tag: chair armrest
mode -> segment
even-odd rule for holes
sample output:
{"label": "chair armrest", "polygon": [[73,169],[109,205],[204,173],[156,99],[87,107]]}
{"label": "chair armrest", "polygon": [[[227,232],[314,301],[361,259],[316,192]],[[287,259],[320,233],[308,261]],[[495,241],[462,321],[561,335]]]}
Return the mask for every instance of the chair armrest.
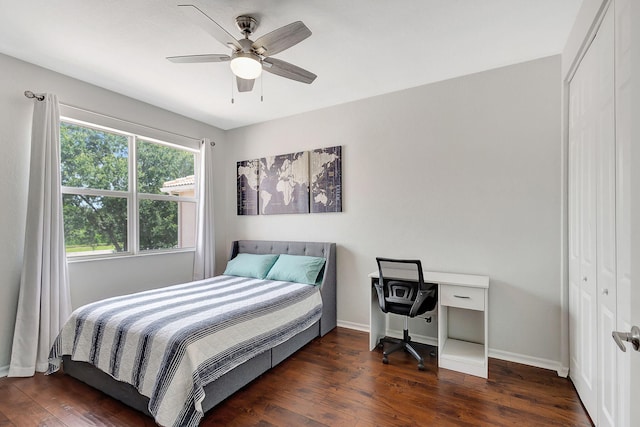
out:
{"label": "chair armrest", "polygon": [[384,288],[382,284],[381,283],[381,279],[373,280],[373,284],[375,288],[380,308],[384,313],[387,313],[386,305],[386,301],[384,295]]}
{"label": "chair armrest", "polygon": [[[418,294],[410,310],[409,317],[415,317],[417,314],[420,308],[426,299],[430,297],[435,297],[437,290],[437,286],[432,286],[431,288],[424,290],[418,290]],[[429,311],[431,310],[426,310]]]}

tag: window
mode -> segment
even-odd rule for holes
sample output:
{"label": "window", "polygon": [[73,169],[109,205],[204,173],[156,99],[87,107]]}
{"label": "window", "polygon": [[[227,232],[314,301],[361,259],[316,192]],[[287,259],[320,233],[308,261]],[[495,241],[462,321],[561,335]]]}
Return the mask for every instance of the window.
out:
{"label": "window", "polygon": [[196,211],[196,166],[199,154],[196,150],[104,127],[68,119],[62,119],[60,129],[61,151],[61,177],[66,250],[69,257],[90,255],[135,254],[147,251],[171,250],[195,247]]}

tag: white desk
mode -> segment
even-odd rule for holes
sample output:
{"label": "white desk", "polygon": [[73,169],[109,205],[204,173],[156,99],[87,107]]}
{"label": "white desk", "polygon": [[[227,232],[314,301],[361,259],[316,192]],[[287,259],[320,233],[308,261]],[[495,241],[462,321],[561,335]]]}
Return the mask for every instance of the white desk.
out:
{"label": "white desk", "polygon": [[[450,273],[423,271],[425,283],[438,283],[438,367],[445,368],[485,378],[488,374],[488,302],[489,276],[484,276]],[[449,316],[455,314],[449,312],[449,308],[454,308],[479,311],[483,313],[484,327],[484,333],[476,342],[464,341],[449,337]],[[371,280],[370,329],[370,351],[376,347],[380,339],[387,334],[387,316],[380,309],[376,292],[373,284],[378,278],[380,274],[376,271],[368,275]],[[415,276],[406,270],[391,270],[385,277],[403,280],[416,280]]]}

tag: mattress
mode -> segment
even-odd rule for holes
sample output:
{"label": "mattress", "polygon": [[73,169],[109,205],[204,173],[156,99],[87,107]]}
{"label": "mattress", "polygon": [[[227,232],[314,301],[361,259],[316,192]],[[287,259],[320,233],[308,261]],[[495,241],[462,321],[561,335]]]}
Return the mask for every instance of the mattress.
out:
{"label": "mattress", "polygon": [[318,287],[303,284],[229,276],[218,276],[213,278],[100,301],[81,307],[74,312],[56,340],[50,354],[49,374],[58,370],[63,355],[70,355],[73,360],[87,362],[116,379],[131,384],[141,394],[149,398],[149,411],[161,426],[197,425],[203,416],[202,403],[205,386],[244,362],[284,342],[318,321],[322,313],[322,301]]}

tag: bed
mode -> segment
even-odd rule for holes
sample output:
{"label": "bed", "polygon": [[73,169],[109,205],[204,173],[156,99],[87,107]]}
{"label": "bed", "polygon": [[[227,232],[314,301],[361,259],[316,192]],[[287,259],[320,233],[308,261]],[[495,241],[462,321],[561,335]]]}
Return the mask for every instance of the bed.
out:
{"label": "bed", "polygon": [[[65,373],[96,388],[130,406],[155,418],[157,424],[169,426],[198,425],[204,413],[268,370],[284,360],[316,337],[323,336],[336,327],[336,243],[239,240],[232,243],[230,262],[247,256],[275,254],[281,255],[278,260],[313,257],[324,259],[315,285],[223,275],[208,280],[188,283],[135,294],[130,298],[118,297],[87,305],[76,310],[56,341],[50,355],[50,373],[56,372],[61,362]],[[142,320],[142,313],[155,310],[168,316],[180,329],[194,331],[196,338],[188,338],[186,343],[174,341],[175,331],[165,344],[161,338],[166,324],[158,320]],[[192,315],[194,304],[208,307],[219,306],[232,307],[233,314],[210,315],[222,319],[199,330],[212,312],[201,309]],[[298,315],[271,330],[253,331],[283,316]],[[155,332],[122,332],[121,324],[136,322],[144,325],[139,330]],[[234,340],[240,330],[252,330],[255,336]],[[171,312],[183,301],[189,301],[189,311]],[[85,313],[97,313],[88,328]],[[264,302],[255,295],[260,292],[269,296]],[[181,354],[177,362],[166,355]],[[112,346],[105,350],[99,346],[100,342]],[[160,300],[171,301],[167,306],[160,306]],[[165,385],[160,379],[165,377],[171,378]],[[196,339],[201,347],[190,346]],[[300,254],[307,257],[289,257]]]}

